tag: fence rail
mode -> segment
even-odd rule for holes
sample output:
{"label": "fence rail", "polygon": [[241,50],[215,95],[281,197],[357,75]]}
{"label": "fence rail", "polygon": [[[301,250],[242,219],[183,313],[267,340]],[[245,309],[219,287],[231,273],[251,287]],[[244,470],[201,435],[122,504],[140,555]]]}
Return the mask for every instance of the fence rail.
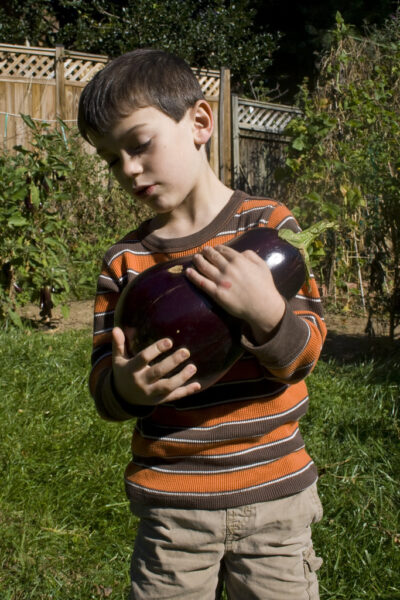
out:
{"label": "fence rail", "polygon": [[[254,194],[277,195],[280,190],[274,179],[274,170],[283,164],[288,140],[284,134],[285,127],[300,111],[295,107],[255,101],[231,95],[229,69],[216,70],[193,69],[204,94],[212,108],[215,124],[211,145],[210,164],[222,181]],[[0,44],[0,141],[5,151],[11,151],[15,145],[29,146],[29,131],[20,117],[20,113],[30,115],[32,119],[51,123],[61,119],[68,124],[76,123],[79,98],[83,87],[109,60],[107,56],[67,50],[61,45],[52,48],[30,47],[18,45]]]}
{"label": "fence rail", "polygon": [[[11,151],[15,145],[29,146],[29,131],[20,117],[21,113],[30,115],[34,120],[45,121],[51,123],[61,119],[67,123],[76,123],[79,96],[84,86],[109,61],[108,56],[72,51],[60,46],[53,48],[30,47],[17,45],[0,44],[0,135],[3,142],[3,150]],[[229,70],[194,69],[204,94],[212,108],[216,125],[212,140],[210,161],[213,168],[224,181],[229,181],[231,176],[230,107],[227,101],[230,97],[230,79]],[[221,105],[225,109],[221,112]]]}
{"label": "fence rail", "polygon": [[275,174],[278,169],[284,167],[286,158],[287,146],[289,138],[285,134],[285,128],[294,117],[302,113],[295,107],[264,102],[259,102],[232,95],[232,170],[234,186],[242,189],[253,195],[283,197],[284,191],[281,184],[276,181]]}

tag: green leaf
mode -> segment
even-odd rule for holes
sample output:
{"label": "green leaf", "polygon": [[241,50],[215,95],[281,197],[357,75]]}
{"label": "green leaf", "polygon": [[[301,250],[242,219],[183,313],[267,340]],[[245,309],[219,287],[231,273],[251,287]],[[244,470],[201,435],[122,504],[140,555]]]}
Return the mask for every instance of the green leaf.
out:
{"label": "green leaf", "polygon": [[9,317],[15,326],[21,329],[23,328],[23,324],[21,319],[19,315],[14,311],[10,309],[9,308],[8,315]]}
{"label": "green leaf", "polygon": [[28,223],[27,219],[22,216],[18,215],[14,215],[8,220],[8,224],[9,226],[20,227],[27,225]]}
{"label": "green leaf", "polygon": [[296,137],[292,143],[292,147],[297,150],[300,151],[304,149],[305,145],[303,137],[298,137],[297,139]]}
{"label": "green leaf", "polygon": [[23,120],[27,126],[33,130],[36,130],[36,125],[32,118],[28,115],[24,114],[21,113],[20,115]]}
{"label": "green leaf", "polygon": [[302,255],[305,263],[307,280],[309,280],[311,271],[311,264],[308,250],[311,244],[328,229],[333,228],[337,228],[337,224],[333,222],[321,221],[300,232],[296,233],[288,229],[283,229],[279,230],[278,234],[280,238],[286,241],[298,249]]}
{"label": "green leaf", "polygon": [[35,208],[38,208],[40,204],[40,193],[38,188],[34,183],[30,183],[30,198],[32,203]]}

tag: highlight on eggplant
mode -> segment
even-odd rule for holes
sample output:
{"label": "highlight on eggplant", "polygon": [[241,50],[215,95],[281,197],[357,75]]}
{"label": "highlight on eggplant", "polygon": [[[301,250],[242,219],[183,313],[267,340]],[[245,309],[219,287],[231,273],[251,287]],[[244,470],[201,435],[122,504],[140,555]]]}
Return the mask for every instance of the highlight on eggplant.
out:
{"label": "highlight on eggplant", "polygon": [[[189,281],[185,274],[185,269],[192,265],[192,257],[185,257],[157,264],[140,274],[125,287],[118,302],[115,313],[115,325],[121,328],[125,335],[128,354],[132,356],[159,339],[166,337],[173,339],[173,351],[181,347],[187,348],[190,352],[189,361],[196,365],[197,371],[193,378],[200,383],[203,390],[215,383],[227,372],[243,353],[240,343],[242,322],[226,312]],[[227,245],[240,252],[250,249],[257,253],[269,266],[277,289],[288,300],[294,296],[302,286],[306,277],[305,265],[300,251],[288,242],[280,238],[276,229],[260,227],[248,231],[230,241]]]}

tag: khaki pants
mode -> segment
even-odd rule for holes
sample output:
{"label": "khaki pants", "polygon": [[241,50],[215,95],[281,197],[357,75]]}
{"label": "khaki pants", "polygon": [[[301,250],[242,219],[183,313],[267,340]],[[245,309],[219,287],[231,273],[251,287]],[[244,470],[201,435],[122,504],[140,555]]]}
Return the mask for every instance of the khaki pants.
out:
{"label": "khaki pants", "polygon": [[132,559],[130,600],[216,600],[219,596],[224,582],[229,600],[319,600],[316,572],[323,561],[315,556],[312,545],[310,525],[322,519],[322,509],[315,484],[300,493],[283,499],[224,510],[194,510],[158,508],[133,505],[131,510],[141,519]]}

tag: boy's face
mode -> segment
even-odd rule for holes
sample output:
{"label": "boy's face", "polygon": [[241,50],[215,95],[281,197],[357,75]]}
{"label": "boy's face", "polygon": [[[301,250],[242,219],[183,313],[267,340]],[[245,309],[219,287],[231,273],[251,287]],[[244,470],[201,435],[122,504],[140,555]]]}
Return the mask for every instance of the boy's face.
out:
{"label": "boy's face", "polygon": [[189,109],[182,120],[178,123],[159,110],[153,107],[135,109],[131,115],[117,122],[105,136],[92,136],[98,153],[107,163],[121,185],[129,194],[150,206],[158,214],[171,212],[193,193],[199,180],[201,167],[204,162],[204,153],[200,151],[201,146],[198,142],[196,122],[196,108]]}

